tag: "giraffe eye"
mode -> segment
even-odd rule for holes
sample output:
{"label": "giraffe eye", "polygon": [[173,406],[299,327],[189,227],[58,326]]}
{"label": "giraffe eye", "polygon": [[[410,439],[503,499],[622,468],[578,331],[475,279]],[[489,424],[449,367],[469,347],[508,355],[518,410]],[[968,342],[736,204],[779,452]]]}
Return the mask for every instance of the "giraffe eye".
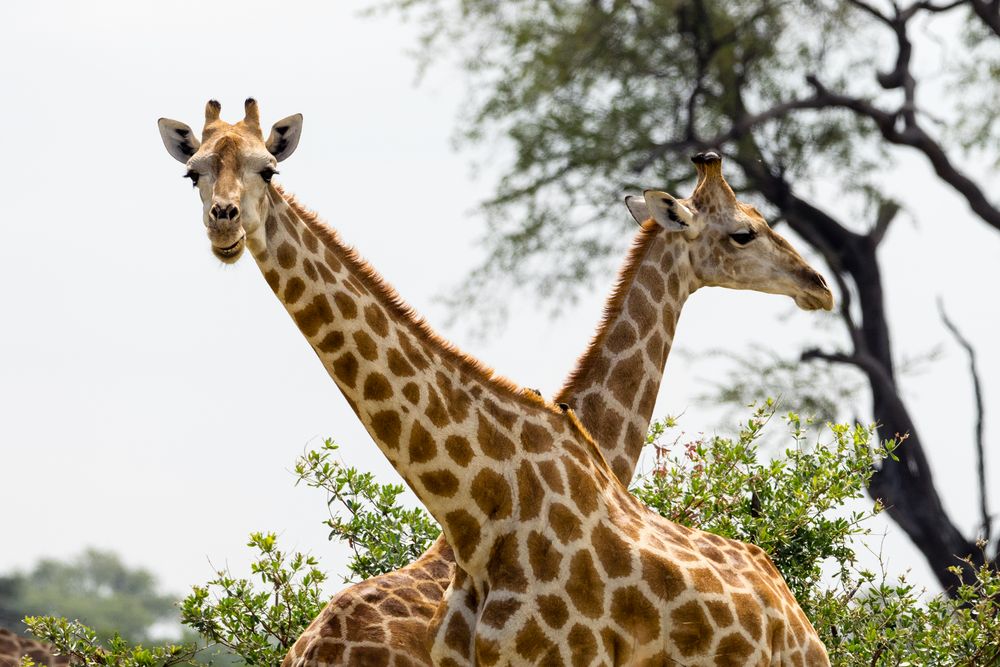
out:
{"label": "giraffe eye", "polygon": [[200,177],[199,173],[190,169],[185,173],[184,177],[191,179],[193,186],[197,186]]}
{"label": "giraffe eye", "polygon": [[732,240],[739,245],[744,246],[751,242],[757,235],[752,229],[746,230],[748,231],[734,233],[729,235]]}
{"label": "giraffe eye", "polygon": [[261,177],[266,183],[270,183],[273,176],[279,173],[279,172],[269,167],[259,172]]}

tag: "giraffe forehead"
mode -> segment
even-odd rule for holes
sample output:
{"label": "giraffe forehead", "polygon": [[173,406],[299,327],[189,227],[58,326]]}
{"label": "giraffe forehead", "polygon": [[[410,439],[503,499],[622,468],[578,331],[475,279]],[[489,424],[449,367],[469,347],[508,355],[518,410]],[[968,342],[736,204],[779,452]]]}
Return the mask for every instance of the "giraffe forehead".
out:
{"label": "giraffe forehead", "polygon": [[751,205],[738,201],[733,202],[721,197],[708,196],[688,200],[690,205],[703,220],[710,226],[718,226],[726,228],[722,231],[730,231],[730,228],[739,226],[752,228],[757,231],[762,233],[770,229],[768,223],[756,208]]}
{"label": "giraffe forehead", "polygon": [[273,165],[275,161],[260,139],[251,135],[236,126],[229,126],[228,131],[212,133],[188,163],[189,168],[206,171],[211,170],[220,171],[237,170],[245,165],[254,168],[261,168]]}

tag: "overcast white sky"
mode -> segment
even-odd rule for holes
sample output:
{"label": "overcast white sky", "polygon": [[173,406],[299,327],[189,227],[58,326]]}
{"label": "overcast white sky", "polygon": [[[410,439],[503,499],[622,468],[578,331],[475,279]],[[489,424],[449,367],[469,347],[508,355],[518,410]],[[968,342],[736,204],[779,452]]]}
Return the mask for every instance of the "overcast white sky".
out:
{"label": "overcast white sky", "polygon": [[[473,265],[483,222],[472,209],[491,193],[500,165],[488,163],[473,180],[469,153],[454,153],[449,140],[463,96],[462,73],[442,64],[418,87],[408,50],[415,31],[387,17],[359,18],[360,2],[144,2],[124,1],[5,3],[0,8],[0,108],[5,154],[0,164],[4,203],[0,226],[0,506],[6,511],[0,541],[0,572],[30,566],[39,556],[70,556],[88,545],[116,550],[130,563],[149,567],[178,595],[212,576],[208,560],[242,571],[247,561],[246,536],[252,531],[277,530],[285,547],[311,550],[333,573],[343,573],[345,550],[326,541],[325,504],[317,492],[293,487],[290,469],[297,454],[331,435],[343,444],[343,459],[391,481],[394,476],[247,255],[236,267],[222,266],[209,252],[196,195],[160,143],[155,120],[164,115],[200,127],[204,102],[212,96],[222,101],[224,118],[238,119],[248,94],[260,100],[264,124],[298,111],[306,116],[298,152],[282,165],[279,181],[341,231],[428,319],[466,349],[522,384],[553,393],[592,333],[613,273],[575,308],[553,321],[529,297],[517,296],[506,331],[485,342],[473,339],[460,326],[444,327],[445,311],[432,299]],[[945,356],[905,386],[952,518],[970,532],[977,521],[972,446],[971,391],[964,357],[938,322],[933,299],[943,295],[952,315],[979,349],[989,407],[998,393],[998,233],[971,218],[964,204],[934,180],[920,157],[901,152],[902,162],[885,180],[914,214],[891,231],[884,252],[889,307],[899,355],[915,355],[942,343]],[[797,350],[817,327],[816,315],[796,312],[787,298],[706,289],[687,302],[656,413],[684,413],[686,431],[715,431],[718,417],[695,401],[712,369],[676,353],[765,345],[769,350]],[[921,559],[892,525],[880,523],[893,572],[912,567],[917,581],[932,584]],[[993,508],[1000,507],[1000,457],[990,457]],[[987,192],[998,191],[994,172],[981,178]],[[988,420],[988,438],[995,443],[1000,431]],[[622,212],[622,235],[634,233]]]}

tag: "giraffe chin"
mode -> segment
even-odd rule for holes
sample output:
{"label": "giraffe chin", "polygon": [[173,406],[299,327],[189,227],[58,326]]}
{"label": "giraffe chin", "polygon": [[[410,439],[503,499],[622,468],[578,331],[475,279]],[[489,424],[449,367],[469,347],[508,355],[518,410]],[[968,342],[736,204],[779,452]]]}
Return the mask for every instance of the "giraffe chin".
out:
{"label": "giraffe chin", "polygon": [[246,236],[244,232],[234,244],[224,247],[212,246],[212,251],[215,256],[223,262],[229,264],[235,263],[241,256],[245,247]]}
{"label": "giraffe chin", "polygon": [[795,303],[802,309],[811,311],[816,310],[832,310],[833,306],[833,299],[831,293],[827,292],[821,296],[809,294],[800,295],[794,297]]}

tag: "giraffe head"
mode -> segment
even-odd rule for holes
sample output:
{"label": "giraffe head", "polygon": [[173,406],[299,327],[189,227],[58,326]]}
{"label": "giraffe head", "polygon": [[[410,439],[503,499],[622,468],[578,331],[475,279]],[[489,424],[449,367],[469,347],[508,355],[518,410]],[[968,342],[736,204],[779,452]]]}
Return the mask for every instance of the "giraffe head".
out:
{"label": "giraffe head", "polygon": [[250,97],[245,103],[245,118],[232,125],[220,119],[221,104],[213,99],[207,103],[201,141],[197,139],[188,125],[162,117],[158,122],[160,134],[168,153],[187,167],[186,177],[190,178],[199,192],[203,205],[203,220],[214,254],[225,263],[235,262],[241,255],[248,237],[262,236],[268,203],[268,186],[279,162],[290,156],[297,146],[302,126],[302,114],[291,115],[274,124],[265,142],[261,129],[257,102]]}
{"label": "giraffe head", "polygon": [[739,201],[722,175],[721,158],[715,152],[699,153],[692,158],[698,173],[698,182],[691,198],[679,199],[659,190],[646,190],[642,197],[630,196],[626,198],[626,205],[637,222],[646,225],[650,219],[663,228],[664,233],[681,234],[688,245],[691,264],[700,285],[745,289],[790,296],[803,310],[832,309],[833,296],[825,281],[782,236],[773,231],[755,208]]}

